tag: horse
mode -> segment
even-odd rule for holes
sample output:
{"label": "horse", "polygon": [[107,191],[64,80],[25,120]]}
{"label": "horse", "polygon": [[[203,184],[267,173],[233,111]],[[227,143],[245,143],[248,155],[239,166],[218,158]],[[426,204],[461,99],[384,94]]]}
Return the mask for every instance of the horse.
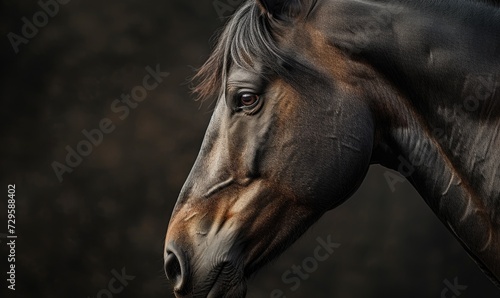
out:
{"label": "horse", "polygon": [[359,188],[371,164],[377,164],[398,171],[409,180],[430,208],[495,284],[500,285],[500,12],[498,1],[448,0],[249,0],[242,4],[227,22],[210,56],[194,77],[198,83],[193,90],[203,99],[215,98],[215,107],[197,158],[173,208],[165,239],[164,267],[167,278],[172,281],[176,297],[245,297],[246,280],[284,251],[326,212],[342,204]]}

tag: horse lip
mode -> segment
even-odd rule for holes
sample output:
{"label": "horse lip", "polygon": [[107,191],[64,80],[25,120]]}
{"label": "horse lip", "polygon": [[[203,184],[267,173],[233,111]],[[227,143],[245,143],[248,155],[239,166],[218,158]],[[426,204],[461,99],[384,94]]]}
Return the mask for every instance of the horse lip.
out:
{"label": "horse lip", "polygon": [[216,298],[217,293],[215,292],[214,294],[214,290],[218,289],[215,286],[217,283],[220,277],[220,276],[224,269],[228,264],[228,262],[223,262],[215,268],[218,268],[213,281],[210,286],[208,291],[207,298]]}

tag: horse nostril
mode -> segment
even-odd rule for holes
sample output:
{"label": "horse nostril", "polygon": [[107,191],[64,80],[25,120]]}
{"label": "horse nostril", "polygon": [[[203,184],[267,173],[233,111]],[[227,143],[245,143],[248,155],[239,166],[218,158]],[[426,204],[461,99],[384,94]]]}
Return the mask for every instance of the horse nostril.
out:
{"label": "horse nostril", "polygon": [[171,253],[167,253],[167,256],[165,262],[165,272],[168,279],[173,281],[176,282],[177,280],[181,275],[182,274],[180,262],[174,253],[170,252]]}
{"label": "horse nostril", "polygon": [[172,243],[166,247],[165,265],[165,273],[168,279],[174,283],[174,290],[179,293],[182,293],[186,288],[189,274],[186,261],[183,257],[183,255],[181,251],[176,248]]}

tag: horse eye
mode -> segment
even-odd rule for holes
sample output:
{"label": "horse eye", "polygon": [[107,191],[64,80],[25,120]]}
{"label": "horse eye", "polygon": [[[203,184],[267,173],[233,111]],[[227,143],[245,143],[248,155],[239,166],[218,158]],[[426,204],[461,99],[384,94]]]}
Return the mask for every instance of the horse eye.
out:
{"label": "horse eye", "polygon": [[256,104],[259,100],[260,99],[259,95],[251,93],[244,93],[239,96],[239,101],[238,105],[241,107],[245,108],[246,107],[251,107]]}

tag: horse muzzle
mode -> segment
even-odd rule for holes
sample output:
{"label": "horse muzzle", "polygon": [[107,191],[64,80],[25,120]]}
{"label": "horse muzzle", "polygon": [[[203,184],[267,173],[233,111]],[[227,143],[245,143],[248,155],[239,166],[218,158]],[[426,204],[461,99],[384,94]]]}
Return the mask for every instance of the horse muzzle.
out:
{"label": "horse muzzle", "polygon": [[174,293],[177,298],[205,297],[210,298],[229,297],[234,298],[245,297],[246,293],[246,284],[241,263],[234,261],[238,258],[232,258],[226,253],[221,253],[219,247],[205,249],[204,251],[189,253],[179,245],[173,242],[168,242],[165,248],[165,273],[167,277],[174,285]]}

